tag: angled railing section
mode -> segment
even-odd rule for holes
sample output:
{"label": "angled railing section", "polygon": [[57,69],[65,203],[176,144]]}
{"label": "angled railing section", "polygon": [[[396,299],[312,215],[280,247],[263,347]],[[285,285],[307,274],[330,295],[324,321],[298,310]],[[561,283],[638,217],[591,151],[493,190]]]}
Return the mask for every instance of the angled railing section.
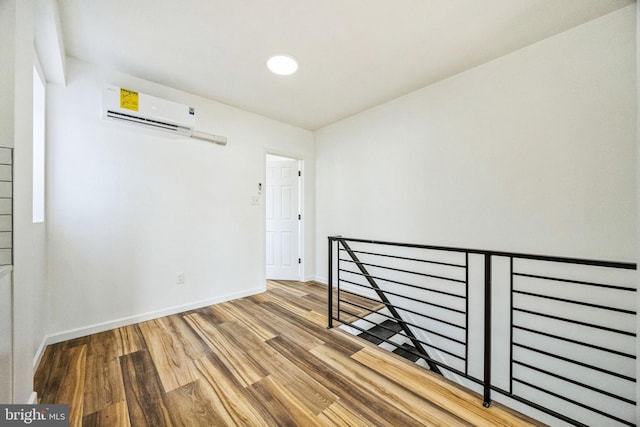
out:
{"label": "angled railing section", "polygon": [[484,405],[489,406],[494,399],[534,417],[541,412],[547,415],[546,423],[554,418],[575,425],[636,425],[636,264],[469,249],[366,240],[329,236],[329,328],[336,322],[367,333],[367,307],[382,306],[387,310],[373,317],[389,319],[401,325],[401,333],[411,345],[408,351],[427,361],[428,367],[461,384],[483,394]]}
{"label": "angled railing section", "polygon": [[346,241],[342,240],[340,243],[346,253],[357,268],[362,276],[367,282],[369,286],[373,289],[377,296],[389,311],[394,321],[398,323],[406,337],[408,338],[418,354],[422,358],[426,361],[432,371],[442,374],[436,363],[434,363],[432,358],[424,347],[422,342],[415,336],[410,328],[410,324],[402,317],[394,305],[390,301],[384,291],[378,285],[375,278],[368,271],[366,267],[366,263],[361,262],[356,253],[354,252]]}

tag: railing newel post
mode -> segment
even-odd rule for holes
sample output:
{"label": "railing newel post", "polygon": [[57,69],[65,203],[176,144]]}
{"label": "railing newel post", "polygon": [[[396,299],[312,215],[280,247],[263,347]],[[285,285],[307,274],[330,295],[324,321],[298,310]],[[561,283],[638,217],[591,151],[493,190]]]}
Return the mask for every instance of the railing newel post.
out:
{"label": "railing newel post", "polygon": [[328,239],[328,325],[328,329],[333,329],[333,237],[329,236]]}
{"label": "railing newel post", "polygon": [[483,380],[484,384],[483,402],[483,406],[487,408],[491,406],[491,366],[492,362],[491,357],[492,335],[492,312],[491,307],[492,289],[491,282],[492,276],[491,265],[492,257],[491,253],[487,252],[484,255],[485,259],[484,268],[485,277],[484,284],[484,376]]}

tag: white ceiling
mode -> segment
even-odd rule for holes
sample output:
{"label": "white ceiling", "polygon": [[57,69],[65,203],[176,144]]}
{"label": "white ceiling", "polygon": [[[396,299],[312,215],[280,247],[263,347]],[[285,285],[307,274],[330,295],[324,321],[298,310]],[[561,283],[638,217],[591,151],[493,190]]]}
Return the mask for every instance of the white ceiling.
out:
{"label": "white ceiling", "polygon": [[[630,4],[631,0],[102,0],[58,0],[67,55],[196,94],[307,129],[313,130],[468,69]],[[265,61],[275,53],[286,53],[299,59],[299,72],[288,77],[272,75],[266,68]]]}

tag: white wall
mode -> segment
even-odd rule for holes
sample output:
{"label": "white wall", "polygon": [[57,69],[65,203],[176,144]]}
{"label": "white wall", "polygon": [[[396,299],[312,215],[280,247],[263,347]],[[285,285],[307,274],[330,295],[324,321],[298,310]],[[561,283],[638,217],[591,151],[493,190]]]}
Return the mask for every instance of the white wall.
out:
{"label": "white wall", "polygon": [[[637,109],[636,114],[636,165],[637,165],[636,172],[637,188],[636,199],[637,201],[636,208],[640,210],[640,175],[637,171],[640,170],[640,109],[637,108],[640,104],[640,62],[637,61],[640,56],[640,3],[636,2],[636,53],[635,57],[636,61],[636,105]],[[636,355],[640,354],[640,316],[636,316]],[[636,227],[637,247],[640,247],[640,219],[636,214]],[[640,313],[640,293],[636,292],[636,313]],[[640,381],[636,381],[636,403],[640,394]],[[636,379],[640,378],[640,363],[636,363]],[[640,421],[640,405],[636,404],[636,409],[636,419]],[[636,255],[636,263],[640,265],[640,254],[637,250]],[[636,274],[636,283],[640,285],[640,275]]]}
{"label": "white wall", "polygon": [[[251,205],[251,197],[257,194],[257,185],[265,180],[265,152],[277,152],[305,160],[307,168],[305,210],[311,214],[307,224],[307,240],[312,249],[314,225],[313,133],[192,95],[119,73],[109,71],[67,58],[67,87],[49,85],[48,174],[48,226],[52,321],[50,331],[57,340],[115,326],[120,318],[125,322],[265,290],[265,224],[264,201],[258,206]],[[198,130],[228,136],[228,146],[223,146],[102,121],[100,117],[102,87],[106,82],[196,107]],[[313,272],[314,255],[310,252],[305,261],[307,270]],[[176,272],[184,272],[185,284],[176,285]]]}
{"label": "white wall", "polygon": [[32,0],[18,1],[3,1],[0,10],[0,61],[3,65],[0,81],[0,146],[14,146],[14,178],[13,223],[14,241],[13,298],[13,402],[25,403],[33,399],[33,362],[38,348],[44,337],[44,327],[46,320],[47,290],[45,283],[45,230],[43,224],[32,224],[32,73],[34,57],[34,14],[35,4]]}
{"label": "white wall", "polygon": [[635,4],[496,60],[319,130],[316,135],[317,274],[321,281],[326,277],[326,235],[338,234],[354,237],[593,258],[633,260],[636,254],[635,151],[636,96],[635,91]]}
{"label": "white wall", "polygon": [[14,113],[14,94],[15,90],[14,81],[14,62],[15,38],[14,34],[15,28],[15,1],[1,1],[0,6],[0,56],[3,66],[0,75],[0,146],[13,146],[13,137],[14,129],[13,125]]}

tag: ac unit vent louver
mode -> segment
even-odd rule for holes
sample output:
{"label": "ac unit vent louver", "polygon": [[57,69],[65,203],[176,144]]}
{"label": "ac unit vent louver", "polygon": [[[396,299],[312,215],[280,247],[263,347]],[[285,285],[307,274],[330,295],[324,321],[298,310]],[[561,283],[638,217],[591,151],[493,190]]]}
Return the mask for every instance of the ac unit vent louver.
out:
{"label": "ac unit vent louver", "polygon": [[139,117],[110,110],[107,110],[106,114],[108,118],[119,120],[128,121],[133,123],[140,124],[174,132],[186,135],[188,136],[191,131],[188,127],[171,124],[148,118],[143,117]]}

